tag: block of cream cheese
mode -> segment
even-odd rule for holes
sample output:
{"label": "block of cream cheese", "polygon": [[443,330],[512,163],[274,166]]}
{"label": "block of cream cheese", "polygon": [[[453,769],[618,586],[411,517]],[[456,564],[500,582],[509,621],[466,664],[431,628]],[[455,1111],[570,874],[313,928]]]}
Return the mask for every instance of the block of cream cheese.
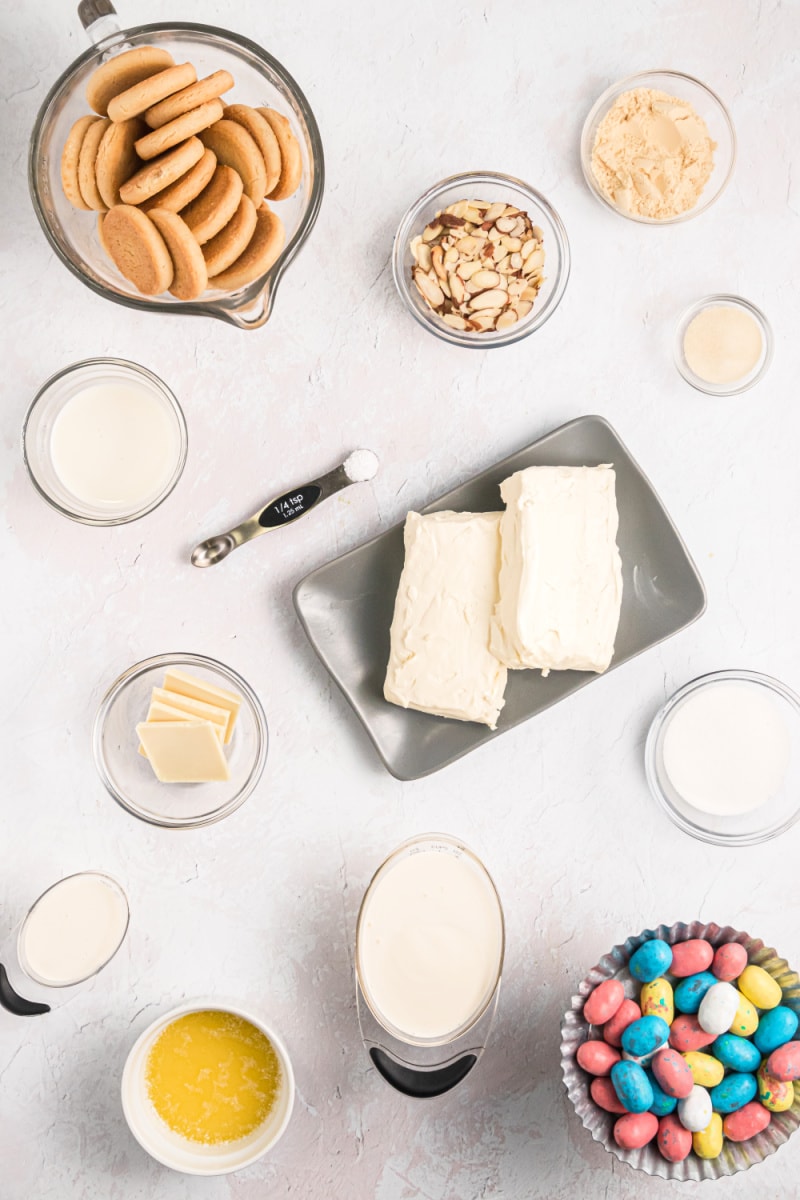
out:
{"label": "block of cream cheese", "polygon": [[516,473],[501,483],[501,495],[507,506],[500,524],[502,546],[498,601],[492,623],[490,645],[498,659],[510,668],[539,668],[545,676],[552,670],[606,671],[612,659],[622,600],[621,560],[616,543],[618,516],[615,494],[615,472],[610,465],[594,467],[535,466]]}
{"label": "block of cream cheese", "polygon": [[[170,667],[165,673],[164,690],[194,699],[227,711],[228,715],[227,731],[224,739],[226,744],[230,742],[241,704],[241,697],[235,693],[219,688],[214,685],[176,668]],[[174,697],[170,702],[175,704]]]}
{"label": "block of cream cheese", "polygon": [[169,783],[225,781],[229,778],[228,766],[222,746],[213,724],[208,721],[193,721],[181,722],[159,721],[138,723],[136,730],[154,772],[159,781]]}
{"label": "block of cream cheese", "polygon": [[494,729],[503,703],[507,673],[489,649],[490,621],[498,596],[497,583],[500,560],[499,513],[472,514],[446,511],[426,515],[410,512],[404,525],[405,561],[398,589],[390,635],[391,649],[384,689],[385,699],[397,705],[455,719],[480,722]]}

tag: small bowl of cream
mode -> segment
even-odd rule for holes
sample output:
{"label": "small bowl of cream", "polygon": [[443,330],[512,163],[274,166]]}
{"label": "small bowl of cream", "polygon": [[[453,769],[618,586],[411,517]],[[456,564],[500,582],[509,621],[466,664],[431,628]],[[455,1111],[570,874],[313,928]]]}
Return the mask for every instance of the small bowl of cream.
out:
{"label": "small bowl of cream", "polygon": [[730,846],[754,845],[782,834],[800,818],[800,698],[780,681],[754,671],[726,670],[699,677],[678,690],[654,718],[646,740],[645,769],[650,790],[674,822],[685,832],[705,842]]}
{"label": "small bowl of cream", "polygon": [[23,429],[23,458],[34,486],[51,506],[71,519],[87,525],[110,526],[130,522],[154,510],[171,493],[183,472],[188,450],[187,428],[181,408],[169,388],[149,370],[132,362],[115,359],[92,359],[73,364],[49,379],[40,390],[29,409]]}
{"label": "small bowl of cream", "polygon": [[731,396],[751,388],[762,378],[771,363],[773,352],[773,334],[767,318],[757,307],[745,299],[733,295],[719,294],[706,297],[690,306],[682,315],[677,326],[674,352],[675,362],[680,375],[695,389],[713,396]]}

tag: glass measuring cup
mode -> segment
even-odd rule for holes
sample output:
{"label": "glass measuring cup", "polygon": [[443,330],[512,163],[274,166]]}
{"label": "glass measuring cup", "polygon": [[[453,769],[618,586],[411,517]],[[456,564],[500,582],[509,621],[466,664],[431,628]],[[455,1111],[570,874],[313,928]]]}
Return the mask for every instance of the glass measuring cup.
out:
{"label": "glass measuring cup", "polygon": [[[277,60],[249,39],[215,27],[186,23],[159,23],[119,30],[110,0],[82,0],[77,12],[93,45],[59,77],[40,108],[32,133],[29,154],[29,187],[34,209],[50,245],[67,268],[98,295],[139,310],[215,317],[245,329],[259,328],[269,319],[280,280],[308,237],[318,215],[324,187],[323,149],[316,120],[301,89]],[[225,99],[273,107],[287,116],[301,149],[303,173],[300,187],[292,197],[274,205],[286,229],[286,245],[277,260],[265,275],[235,292],[209,291],[208,297],[185,303],[167,295],[145,298],[119,272],[100,246],[96,214],[74,209],[64,195],[60,177],[60,159],[66,136],[76,120],[90,111],[84,92],[89,77],[100,64],[122,51],[141,45],[155,45],[169,50],[177,62],[191,61],[200,77],[225,68],[235,78],[235,88]]]}

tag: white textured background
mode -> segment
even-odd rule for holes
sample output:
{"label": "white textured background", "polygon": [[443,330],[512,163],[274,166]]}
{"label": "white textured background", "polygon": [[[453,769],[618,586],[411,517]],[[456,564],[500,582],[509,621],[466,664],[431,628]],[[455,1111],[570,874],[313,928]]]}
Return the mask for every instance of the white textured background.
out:
{"label": "white textured background", "polygon": [[[329,182],[319,223],[284,283],[269,327],[249,334],[206,320],[134,314],[92,295],[53,258],[35,221],[24,181],[28,136],[45,91],[86,42],[70,3],[3,4],[2,157],[3,570],[1,941],[45,884],[84,867],[106,868],[127,886],[133,922],[125,949],[92,992],[42,1020],[0,1020],[0,1196],[6,1200],[260,1200],[269,1195],[366,1200],[695,1196],[699,1188],[644,1179],[597,1148],[569,1110],[558,1074],[559,1017],[575,984],[610,945],[650,924],[697,917],[739,924],[799,964],[797,830],[765,848],[723,853],[691,842],[658,813],[643,781],[642,743],[651,715],[673,688],[705,670],[736,666],[762,669],[800,687],[798,533],[798,376],[800,180],[796,119],[800,103],[800,3],[765,0],[528,3],[241,0],[120,0],[123,24],[175,18],[215,23],[250,36],[283,61],[305,89],[323,132]],[[654,481],[694,554],[709,589],[709,613],[685,633],[431,779],[405,785],[390,778],[303,638],[289,596],[301,575],[559,423],[587,411],[608,416]],[[459,834],[486,859],[506,904],[509,949],[498,1026],[483,1063],[453,1095],[412,1103],[382,1084],[360,1049],[350,972],[356,909],[372,869],[401,839],[433,828]],[[573,276],[558,314],[531,339],[499,352],[460,352],[425,334],[400,307],[387,266],[393,230],[407,203],[444,174],[484,166],[521,175],[553,200],[572,239]],[[135,822],[107,798],[91,764],[90,728],[100,695],[121,670],[149,654],[179,649],[211,654],[241,670],[263,698],[272,734],[266,775],[256,794],[231,820],[198,832],[170,833]],[[192,1181],[152,1163],[128,1133],[117,1101],[121,1067],[132,1040],[159,1011],[207,992],[253,1001],[285,1035],[298,1077],[295,1117],[275,1153],[237,1177]],[[191,429],[188,468],[174,495],[154,516],[108,532],[70,524],[40,502],[24,475],[18,436],[25,409],[46,376],[80,357],[109,354],[142,361],[178,394]],[[582,118],[606,84],[639,69],[665,66],[698,74],[729,103],[741,144],[734,182],[716,207],[695,222],[667,229],[638,227],[602,210],[581,181],[577,148]],[[700,397],[680,380],[670,360],[673,324],[686,303],[715,290],[740,292],[765,308],[777,334],[775,365],[757,390],[728,401]],[[207,573],[191,569],[190,545],[252,511],[262,499],[334,465],[355,445],[373,446],[384,463],[379,477]],[[716,1184],[718,1197],[795,1196],[800,1176],[800,1137],[754,1173]]]}

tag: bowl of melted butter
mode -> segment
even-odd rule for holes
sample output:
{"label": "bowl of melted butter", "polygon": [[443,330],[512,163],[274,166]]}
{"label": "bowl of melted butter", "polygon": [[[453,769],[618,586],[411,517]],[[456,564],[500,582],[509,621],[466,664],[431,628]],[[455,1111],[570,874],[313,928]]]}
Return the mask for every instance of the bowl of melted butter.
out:
{"label": "bowl of melted butter", "polygon": [[221,1175],[240,1170],[256,1161],[276,1144],[288,1125],[294,1100],[294,1078],[288,1054],[280,1038],[258,1016],[241,1008],[209,1002],[180,1006],[152,1023],[138,1038],[128,1056],[122,1075],[122,1105],[131,1133],[152,1158],[173,1169],[191,1175]]}

